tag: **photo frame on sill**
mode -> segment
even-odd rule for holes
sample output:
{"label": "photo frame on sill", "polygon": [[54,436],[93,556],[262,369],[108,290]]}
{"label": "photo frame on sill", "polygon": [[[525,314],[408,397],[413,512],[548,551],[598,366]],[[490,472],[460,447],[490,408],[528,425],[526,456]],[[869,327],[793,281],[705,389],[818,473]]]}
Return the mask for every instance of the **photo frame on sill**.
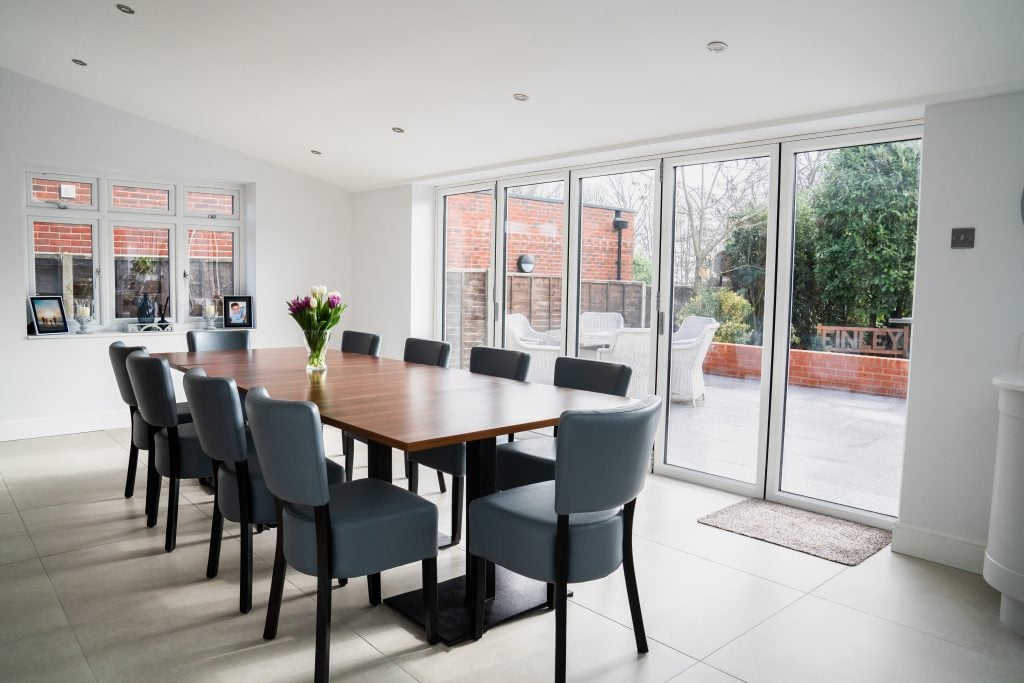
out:
{"label": "photo frame on sill", "polygon": [[70,332],[61,296],[29,296],[29,305],[33,331],[35,335],[61,334]]}
{"label": "photo frame on sill", "polygon": [[223,324],[224,328],[254,328],[254,311],[252,297],[240,295],[225,295],[223,298],[223,313],[224,311]]}

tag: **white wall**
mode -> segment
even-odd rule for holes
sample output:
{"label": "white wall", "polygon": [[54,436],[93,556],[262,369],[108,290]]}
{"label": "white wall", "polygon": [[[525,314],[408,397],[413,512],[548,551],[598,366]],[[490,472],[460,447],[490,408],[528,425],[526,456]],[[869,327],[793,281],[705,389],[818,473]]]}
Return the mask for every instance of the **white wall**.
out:
{"label": "white wall", "polygon": [[[349,196],[342,188],[273,165],[7,71],[0,68],[0,349],[0,440],[125,425],[128,415],[117,394],[105,351],[112,337],[39,339],[25,338],[26,252],[28,239],[25,224],[24,165],[32,165],[156,180],[243,183],[246,187],[246,248],[244,293],[253,294],[258,327],[254,339],[256,346],[298,345],[302,340],[297,328],[287,315],[282,302],[318,283],[343,292],[351,292],[351,234]],[[182,335],[130,337],[156,351],[185,349]]]}
{"label": "white wall", "polygon": [[419,185],[404,185],[397,187],[351,194],[354,257],[352,265],[353,300],[359,304],[349,309],[351,315],[343,326],[382,334],[382,355],[401,359],[405,340],[409,336],[433,337],[434,275],[434,197],[432,188]]}
{"label": "white wall", "polygon": [[[900,520],[895,529],[893,549],[979,573],[987,534],[993,472],[997,417],[996,392],[990,378],[1002,371],[1018,367],[1020,337],[1024,329],[1024,225],[1020,214],[1024,176],[1024,93],[928,107],[925,116],[917,267],[906,442]],[[978,230],[974,250],[950,250],[950,229],[974,226]]]}

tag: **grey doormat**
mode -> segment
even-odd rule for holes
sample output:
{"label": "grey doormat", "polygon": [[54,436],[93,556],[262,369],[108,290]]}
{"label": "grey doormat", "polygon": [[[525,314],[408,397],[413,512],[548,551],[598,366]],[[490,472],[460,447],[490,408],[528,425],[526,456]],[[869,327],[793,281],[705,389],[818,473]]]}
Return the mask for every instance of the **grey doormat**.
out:
{"label": "grey doormat", "polygon": [[890,543],[892,534],[888,531],[759,499],[749,499],[732,505],[699,519],[700,523],[768,542],[849,566],[857,565]]}

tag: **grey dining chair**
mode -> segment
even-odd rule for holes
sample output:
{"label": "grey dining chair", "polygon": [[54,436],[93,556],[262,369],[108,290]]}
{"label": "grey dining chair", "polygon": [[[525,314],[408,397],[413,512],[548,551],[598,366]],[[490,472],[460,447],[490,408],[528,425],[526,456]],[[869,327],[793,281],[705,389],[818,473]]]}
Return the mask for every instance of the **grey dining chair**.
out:
{"label": "grey dining chair", "polygon": [[[184,389],[194,417],[195,431],[202,449],[213,461],[215,495],[206,577],[212,579],[218,575],[224,518],[240,524],[240,542],[239,611],[248,614],[252,606],[253,525],[272,525],[277,523],[274,499],[267,487],[257,459],[251,433],[245,424],[241,402],[235,381],[229,378],[209,377],[202,368],[193,368],[184,375]],[[333,484],[344,481],[344,469],[332,460],[326,460],[327,482]]]}
{"label": "grey dining chair", "polygon": [[240,330],[188,330],[186,337],[188,352],[216,351],[221,350],[245,350],[251,348],[251,331],[247,329]]}
{"label": "grey dining chair", "polygon": [[567,584],[590,581],[605,577],[622,565],[638,653],[648,652],[633,559],[632,528],[637,497],[644,485],[662,404],[658,397],[650,397],[632,405],[609,410],[569,411],[562,413],[557,441],[556,480],[528,485],[478,498],[470,505],[468,551],[471,557],[471,581],[473,594],[472,627],[474,639],[483,635],[486,586],[486,561],[491,561],[516,573],[549,584],[549,607],[554,606],[556,613],[555,681],[564,683],[566,673]]}
{"label": "grey dining chair", "polygon": [[[341,348],[342,352],[362,354],[378,358],[380,352],[381,336],[376,334],[350,330],[346,330],[342,332]],[[343,431],[343,453],[345,460],[345,472],[347,481],[351,481],[354,468],[354,440],[365,441],[352,433]]]}
{"label": "grey dining chair", "polygon": [[268,489],[276,498],[277,541],[264,638],[269,640],[276,637],[287,564],[305,574],[317,576],[315,682],[327,682],[329,671],[332,579],[367,576],[370,604],[381,603],[381,571],[417,561],[422,562],[422,584],[427,638],[432,644],[437,638],[437,506],[388,483],[373,478],[329,485],[319,411],[313,402],[273,400],[262,386],[248,391],[246,405],[258,460]]}
{"label": "grey dining chair", "polygon": [[161,475],[168,477],[168,501],[165,551],[172,552],[176,545],[176,538],[180,479],[213,478],[213,463],[200,446],[194,423],[181,423],[168,361],[162,358],[153,358],[143,351],[135,351],[127,357],[127,369],[142,417],[150,427],[150,452],[152,456],[152,466],[149,470],[147,484],[147,502],[152,501],[154,507],[151,527],[155,522],[155,508],[161,485]]}
{"label": "grey dining chair", "polygon": [[[418,465],[424,465],[437,471],[443,492],[443,473],[452,476],[452,508],[450,545],[456,545],[461,541],[465,480],[467,469],[465,443],[407,453],[408,489],[414,493],[418,493]],[[505,349],[479,346],[471,349],[469,368],[470,372],[520,381],[525,381],[529,371],[530,357],[528,353]]]}
{"label": "grey dining chair", "polygon": [[[497,445],[496,488],[502,490],[555,479],[555,461],[556,444],[554,439],[545,437],[519,440]],[[559,356],[555,361],[554,386],[620,396],[626,396],[632,373],[631,368],[626,365],[600,361]]]}

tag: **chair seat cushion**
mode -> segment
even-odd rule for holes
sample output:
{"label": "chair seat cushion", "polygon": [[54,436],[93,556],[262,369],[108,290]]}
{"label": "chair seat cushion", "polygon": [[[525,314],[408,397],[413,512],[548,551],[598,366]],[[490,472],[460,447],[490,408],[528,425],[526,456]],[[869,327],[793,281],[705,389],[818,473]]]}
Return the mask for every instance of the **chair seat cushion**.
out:
{"label": "chair seat cushion", "polygon": [[[361,479],[354,481],[330,486],[329,508],[331,521],[332,557],[332,577],[347,578],[367,575],[437,555],[437,507],[416,495],[380,480]],[[316,538],[313,507],[288,504],[284,509],[284,552],[289,565],[302,572],[311,575],[317,575]]]}
{"label": "chair seat cushion", "polygon": [[[514,572],[540,581],[555,582],[555,550],[557,530],[557,516],[554,510],[555,482],[549,481],[520,487],[482,497],[472,502],[469,511],[469,553],[485,558]],[[621,564],[623,523],[621,508],[606,511],[574,514],[569,517],[570,530],[569,541],[570,554],[568,579],[570,583],[590,581],[607,576]]]}
{"label": "chair seat cushion", "polygon": [[409,461],[423,465],[453,476],[460,477],[466,476],[466,445],[461,443],[453,445],[409,453],[408,457]]}
{"label": "chair seat cushion", "polygon": [[499,491],[555,479],[555,466],[556,440],[547,436],[518,440],[499,445],[497,449],[496,470],[496,486]]}
{"label": "chair seat cushion", "polygon": [[[148,450],[149,446],[148,439],[149,439],[148,426],[138,411],[134,413],[132,424],[132,439],[135,446],[142,450]],[[193,421],[187,402],[176,404],[179,424],[187,424]]]}
{"label": "chair seat cushion", "polygon": [[[256,524],[276,524],[276,508],[274,498],[267,488],[258,460],[250,431],[246,428],[247,450],[248,454],[247,461],[251,483],[250,494],[252,505],[252,515],[250,522]],[[241,511],[236,470],[236,464],[232,462],[224,462],[218,470],[217,489],[218,505],[224,517],[234,522],[241,522]],[[328,458],[326,462],[328,485],[344,482],[345,472],[344,467]]]}
{"label": "chair seat cushion", "polygon": [[[180,451],[179,456],[179,467],[178,478],[185,479],[207,477],[212,477],[213,473],[212,459],[202,450],[193,423],[178,426]],[[160,430],[155,437],[155,464],[157,472],[164,476],[171,476],[169,438],[166,430]]]}

